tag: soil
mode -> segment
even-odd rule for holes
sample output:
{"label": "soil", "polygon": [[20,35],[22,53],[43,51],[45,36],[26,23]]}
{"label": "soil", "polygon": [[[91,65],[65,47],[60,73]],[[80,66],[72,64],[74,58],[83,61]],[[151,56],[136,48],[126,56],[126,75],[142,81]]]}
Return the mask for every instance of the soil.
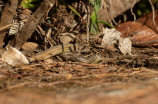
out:
{"label": "soil", "polygon": [[[0,62],[0,104],[158,104],[157,98],[158,94],[158,65],[157,60],[158,52],[157,48],[149,45],[145,47],[132,47],[132,54],[134,55],[129,57],[122,54],[118,48],[117,42],[114,46],[107,48],[102,47],[100,44],[102,40],[103,35],[96,36],[90,35],[89,48],[90,46],[90,54],[94,55],[98,53],[102,54],[106,59],[111,58],[112,61],[108,61],[106,62],[102,61],[95,64],[89,64],[81,62],[75,62],[68,60],[63,60],[58,56],[49,57],[48,59],[44,60],[40,60],[32,62],[28,65],[15,65],[14,67],[9,65],[5,62]],[[67,34],[75,30],[76,34],[75,40],[71,40],[70,43],[78,43],[87,45],[86,38],[87,34],[84,34],[86,31],[84,22],[88,21],[81,22],[83,18],[79,18],[69,9],[62,5],[59,5],[59,9],[57,14],[57,10],[53,8],[50,10],[49,6],[46,2],[41,5],[46,5],[47,9],[41,13],[40,9],[36,14],[40,17],[36,18],[32,17],[30,18],[37,19],[33,22],[27,23],[28,26],[24,27],[29,30],[23,30],[23,32],[27,32],[28,36],[22,33],[20,34],[19,38],[16,38],[15,46],[20,49],[23,43],[28,42],[33,42],[38,44],[38,49],[34,50],[34,54],[30,54],[26,57],[31,57],[41,51],[47,50],[52,46],[61,45],[59,34],[62,33],[66,33]],[[20,6],[17,12],[17,17],[19,16],[22,20],[28,18],[34,13]],[[80,14],[84,16],[86,5],[83,5],[83,10],[81,4],[78,9],[80,9]],[[51,28],[52,30],[51,35],[46,37],[46,31]],[[3,41],[6,31],[1,38],[0,45],[4,45]],[[9,38],[8,42],[12,47],[13,39]],[[42,21],[44,16],[49,21]],[[77,8],[75,3],[73,3],[72,6]],[[12,22],[12,20],[6,20],[6,22]],[[32,27],[28,28],[31,23],[32,23]],[[5,11],[3,19],[5,20]],[[88,55],[85,52],[84,55]],[[137,57],[133,56],[135,55],[139,56]],[[51,12],[53,14],[50,16]],[[4,24],[6,25],[11,23]],[[17,1],[13,1],[16,3]],[[50,14],[46,13],[50,12]],[[12,14],[10,17],[12,18]],[[30,33],[29,28],[31,31]]]}
{"label": "soil", "polygon": [[158,73],[156,69],[149,69],[145,67],[131,68],[126,68],[122,69],[119,67],[101,64],[88,64],[72,62],[56,62],[46,65],[42,62],[36,63],[29,65],[18,66],[14,68],[1,68],[0,73],[0,99],[1,97],[0,103],[5,104],[15,104],[19,103],[26,104],[31,104],[29,103],[37,104],[35,103],[41,104],[45,103],[46,104],[74,104],[72,103],[81,104],[95,104],[99,103],[104,104],[122,104],[120,103],[127,104],[156,104],[158,92],[157,88],[158,84]]}

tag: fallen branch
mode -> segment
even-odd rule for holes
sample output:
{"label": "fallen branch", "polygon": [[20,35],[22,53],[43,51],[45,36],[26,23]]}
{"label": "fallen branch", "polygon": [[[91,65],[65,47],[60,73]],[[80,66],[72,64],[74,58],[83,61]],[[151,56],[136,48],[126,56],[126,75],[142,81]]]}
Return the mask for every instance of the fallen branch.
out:
{"label": "fallen branch", "polygon": [[133,42],[132,45],[135,46],[146,45],[149,44],[147,45],[152,44],[153,44],[153,45],[157,43],[158,45],[158,40],[154,40],[150,41],[140,42]]}
{"label": "fallen branch", "polygon": [[20,49],[20,48],[22,45],[24,43],[30,38],[32,34],[35,30],[39,23],[43,18],[49,9],[52,8],[55,2],[55,0],[44,0],[35,12],[28,20],[25,24],[21,31],[20,30],[18,37],[17,35],[16,40],[15,44],[16,43],[15,47],[18,49]]}
{"label": "fallen branch", "polygon": [[158,53],[158,50],[156,49],[152,50],[154,49],[149,49],[151,50],[141,50],[138,52],[146,54],[151,53]]}
{"label": "fallen branch", "polygon": [[[23,0],[8,0],[7,4],[5,6],[1,17],[0,26],[1,27],[11,24],[13,20],[13,16],[16,14],[16,10],[18,6],[21,2]],[[6,36],[7,31],[4,31],[4,32],[0,34],[0,48],[2,48],[4,44],[3,39],[4,41],[5,34]]]}

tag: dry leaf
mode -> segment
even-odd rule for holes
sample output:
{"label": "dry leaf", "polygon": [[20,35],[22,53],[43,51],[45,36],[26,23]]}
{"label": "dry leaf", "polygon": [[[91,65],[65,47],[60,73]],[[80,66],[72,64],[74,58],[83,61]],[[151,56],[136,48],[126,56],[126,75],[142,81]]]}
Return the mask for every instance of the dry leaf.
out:
{"label": "dry leaf", "polygon": [[[147,26],[153,30],[157,33],[158,33],[158,31],[153,23],[153,12],[150,13],[137,19],[136,21],[142,23]],[[158,28],[158,10],[155,10],[155,22]]]}
{"label": "dry leaf", "polygon": [[103,28],[103,31],[104,35],[102,40],[101,45],[111,46],[115,41],[116,43],[116,40],[120,38],[121,33],[114,28],[112,29],[105,28],[107,29]]}
{"label": "dry leaf", "polygon": [[6,49],[6,51],[2,54],[1,59],[5,62],[12,66],[24,64],[29,64],[29,62],[25,56],[18,50],[17,49],[10,46],[7,46]]}
{"label": "dry leaf", "polygon": [[130,54],[128,55],[132,55],[131,51],[132,45],[132,43],[130,39],[128,38],[124,38],[120,37],[119,40],[119,48],[121,52],[125,55]]}
{"label": "dry leaf", "polygon": [[38,44],[33,42],[27,42],[22,45],[22,50],[35,50],[38,46]]}
{"label": "dry leaf", "polygon": [[[158,38],[158,34],[150,28],[142,24],[143,23],[135,22],[135,23],[131,21],[127,22],[125,22],[121,24],[119,25],[121,26],[115,26],[116,29],[121,32],[122,35],[120,36],[126,38],[126,37],[130,38],[132,42],[141,42],[148,41],[157,40]],[[154,45],[158,45],[158,44],[152,44]]]}

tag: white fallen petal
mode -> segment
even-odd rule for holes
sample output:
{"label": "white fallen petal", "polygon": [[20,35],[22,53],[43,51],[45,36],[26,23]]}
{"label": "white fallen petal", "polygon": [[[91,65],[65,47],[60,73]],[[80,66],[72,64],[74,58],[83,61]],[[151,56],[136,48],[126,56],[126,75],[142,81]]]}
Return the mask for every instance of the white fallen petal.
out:
{"label": "white fallen petal", "polygon": [[124,38],[120,37],[119,40],[119,48],[121,52],[125,55],[130,54],[128,55],[132,55],[131,51],[132,45],[132,43],[130,39],[128,38]]}
{"label": "white fallen petal", "polygon": [[10,46],[8,46],[7,45],[6,50],[1,56],[1,59],[5,62],[12,66],[23,64],[29,64],[29,62],[27,58],[18,50],[17,49]]}
{"label": "white fallen petal", "polygon": [[101,44],[102,45],[106,46],[104,45],[109,46],[110,46],[114,43],[116,42],[116,39],[117,41],[120,37],[121,33],[114,28],[112,29],[105,28],[107,29],[103,28],[103,32],[104,34]]}

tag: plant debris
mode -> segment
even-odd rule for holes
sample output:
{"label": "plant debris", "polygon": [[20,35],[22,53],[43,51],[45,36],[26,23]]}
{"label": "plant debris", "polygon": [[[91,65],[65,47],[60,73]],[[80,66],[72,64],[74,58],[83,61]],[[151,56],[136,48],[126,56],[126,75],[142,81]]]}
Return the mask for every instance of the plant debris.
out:
{"label": "plant debris", "polygon": [[[4,7],[1,17],[0,28],[0,71],[0,103],[10,103],[15,104],[20,103],[24,104],[28,103],[49,104],[89,104],[105,103],[110,104],[128,104],[129,101],[135,104],[142,104],[157,103],[157,98],[158,72],[157,68],[158,64],[158,39],[157,31],[153,20],[153,16],[157,25],[157,10],[151,13],[137,19],[133,13],[132,8],[139,0],[130,1],[114,0],[92,0],[88,1],[82,0],[64,0],[45,0],[41,1],[35,0],[34,2],[30,0],[22,1],[9,0],[6,3],[0,2]],[[133,15],[136,20],[124,22],[117,24],[113,18],[120,15],[130,7]]]}

